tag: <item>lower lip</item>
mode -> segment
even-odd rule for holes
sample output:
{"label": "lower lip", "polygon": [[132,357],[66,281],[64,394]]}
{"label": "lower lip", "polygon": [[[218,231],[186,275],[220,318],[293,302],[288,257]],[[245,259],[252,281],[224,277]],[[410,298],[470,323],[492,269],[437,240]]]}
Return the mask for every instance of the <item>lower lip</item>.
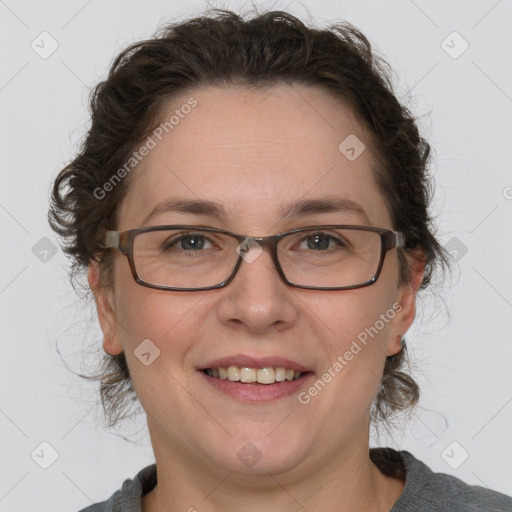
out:
{"label": "lower lip", "polygon": [[285,381],[272,384],[247,383],[235,382],[225,379],[211,377],[201,371],[200,372],[207,383],[213,386],[221,392],[241,401],[258,402],[275,400],[298,393],[301,388],[305,387],[307,383],[313,375],[312,371],[305,373],[301,378],[291,381]]}

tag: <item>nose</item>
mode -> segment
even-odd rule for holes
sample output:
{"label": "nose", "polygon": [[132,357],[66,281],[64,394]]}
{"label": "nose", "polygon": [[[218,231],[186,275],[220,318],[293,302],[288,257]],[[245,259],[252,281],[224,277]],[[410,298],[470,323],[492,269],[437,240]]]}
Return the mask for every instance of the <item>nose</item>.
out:
{"label": "nose", "polygon": [[232,281],[222,290],[223,296],[218,311],[220,321],[232,327],[244,327],[253,334],[262,334],[275,329],[281,331],[291,327],[298,318],[298,314],[294,291],[281,278],[274,264],[269,248],[265,247],[261,253],[261,248],[256,246],[249,249],[244,255],[239,269]]}

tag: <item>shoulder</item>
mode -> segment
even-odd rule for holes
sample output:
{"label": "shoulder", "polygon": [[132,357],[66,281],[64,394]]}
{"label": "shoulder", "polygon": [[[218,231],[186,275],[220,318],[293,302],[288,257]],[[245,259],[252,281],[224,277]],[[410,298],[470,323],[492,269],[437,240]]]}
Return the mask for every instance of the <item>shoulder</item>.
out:
{"label": "shoulder", "polygon": [[121,489],[117,490],[108,500],[93,504],[79,511],[80,512],[142,512],[141,503],[142,496],[154,488],[157,482],[156,475],[156,463],[143,468],[133,479],[126,479],[123,483]]}
{"label": "shoulder", "polygon": [[[512,512],[512,497],[477,485],[469,485],[456,477],[445,473],[435,473],[430,468],[407,451],[398,451],[388,448],[372,449],[370,455],[375,464],[386,474],[393,474],[392,466],[393,462],[397,468],[398,477],[405,472],[405,489],[390,512],[444,512]],[[388,464],[381,468],[382,461],[388,460]]]}

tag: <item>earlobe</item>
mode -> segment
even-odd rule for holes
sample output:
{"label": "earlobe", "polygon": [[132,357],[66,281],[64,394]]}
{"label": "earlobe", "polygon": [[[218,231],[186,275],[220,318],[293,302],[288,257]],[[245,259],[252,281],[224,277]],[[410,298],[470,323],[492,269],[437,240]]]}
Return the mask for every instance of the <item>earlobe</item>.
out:
{"label": "earlobe", "polygon": [[100,269],[97,261],[91,259],[88,270],[88,279],[89,285],[94,294],[98,319],[103,335],[103,347],[106,353],[112,355],[116,355],[122,352],[123,348],[119,337],[119,333],[117,327],[117,320],[115,310],[112,303],[114,303],[112,290],[103,289],[99,286],[100,280]]}

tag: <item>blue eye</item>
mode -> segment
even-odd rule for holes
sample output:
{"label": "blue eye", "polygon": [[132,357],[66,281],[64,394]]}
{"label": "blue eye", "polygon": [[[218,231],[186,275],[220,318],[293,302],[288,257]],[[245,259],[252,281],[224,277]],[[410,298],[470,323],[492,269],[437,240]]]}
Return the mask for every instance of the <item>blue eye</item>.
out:
{"label": "blue eye", "polygon": [[[212,248],[204,245],[211,243],[204,235],[191,233],[192,234],[182,235],[168,239],[163,245],[163,249],[175,248],[186,251],[198,251],[206,248]],[[176,247],[177,244],[180,244],[180,247]]]}
{"label": "blue eye", "polygon": [[304,238],[307,243],[307,248],[315,250],[322,250],[331,249],[335,247],[345,246],[342,241],[330,235],[323,233],[313,233]]}

